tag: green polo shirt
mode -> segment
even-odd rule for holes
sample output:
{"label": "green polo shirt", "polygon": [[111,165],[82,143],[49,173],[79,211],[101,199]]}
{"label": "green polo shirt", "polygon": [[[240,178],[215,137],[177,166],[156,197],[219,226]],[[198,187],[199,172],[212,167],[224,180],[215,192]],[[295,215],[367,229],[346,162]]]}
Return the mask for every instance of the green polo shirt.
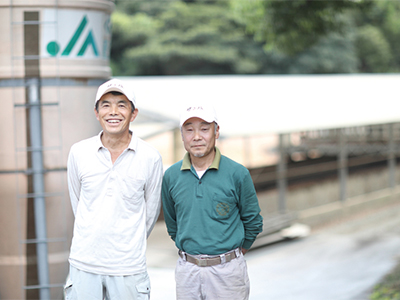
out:
{"label": "green polo shirt", "polygon": [[251,177],[248,171],[245,167],[222,155],[217,147],[216,154],[212,164],[200,179],[190,161],[190,157],[187,152],[184,159],[168,168],[165,173],[162,186],[162,193],[163,209],[165,220],[169,234],[179,249],[193,255],[201,254],[216,255],[229,251],[238,247],[249,249],[257,236],[262,230],[262,219],[257,197]]}

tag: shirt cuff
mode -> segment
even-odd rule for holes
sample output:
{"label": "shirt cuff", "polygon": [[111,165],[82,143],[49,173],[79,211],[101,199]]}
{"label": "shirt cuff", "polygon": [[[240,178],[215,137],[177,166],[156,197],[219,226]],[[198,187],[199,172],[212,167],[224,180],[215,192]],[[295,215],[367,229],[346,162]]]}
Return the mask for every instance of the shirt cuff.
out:
{"label": "shirt cuff", "polygon": [[250,249],[252,245],[254,242],[254,240],[244,240],[244,242],[242,246],[242,248],[246,249],[246,250]]}

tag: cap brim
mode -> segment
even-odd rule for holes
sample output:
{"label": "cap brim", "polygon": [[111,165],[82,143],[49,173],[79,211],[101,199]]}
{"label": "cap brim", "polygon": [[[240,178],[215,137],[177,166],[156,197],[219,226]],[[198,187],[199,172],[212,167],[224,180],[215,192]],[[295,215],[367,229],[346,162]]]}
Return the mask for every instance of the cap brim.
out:
{"label": "cap brim", "polygon": [[[125,95],[128,99],[129,100],[128,96],[123,92],[124,91],[116,87],[111,87],[107,89],[102,93],[102,94],[97,97],[96,101],[100,100],[102,96],[110,92],[119,92]],[[130,101],[132,101],[131,99]]]}

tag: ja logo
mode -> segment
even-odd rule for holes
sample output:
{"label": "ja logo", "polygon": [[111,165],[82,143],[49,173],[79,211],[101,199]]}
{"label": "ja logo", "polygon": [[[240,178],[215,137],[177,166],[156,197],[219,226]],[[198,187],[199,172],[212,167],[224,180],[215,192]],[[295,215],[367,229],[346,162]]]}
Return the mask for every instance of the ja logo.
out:
{"label": "ja logo", "polygon": [[[87,16],[84,16],[82,20],[74,34],[65,48],[61,54],[63,56],[68,56],[76,44],[88,22],[87,20]],[[83,56],[88,46],[91,45],[95,56],[98,56],[98,52],[95,41],[93,35],[92,30],[90,30],[86,38],[77,55],[78,56]],[[56,41],[52,41],[47,44],[47,51],[51,56],[55,56],[60,52],[60,45]]]}

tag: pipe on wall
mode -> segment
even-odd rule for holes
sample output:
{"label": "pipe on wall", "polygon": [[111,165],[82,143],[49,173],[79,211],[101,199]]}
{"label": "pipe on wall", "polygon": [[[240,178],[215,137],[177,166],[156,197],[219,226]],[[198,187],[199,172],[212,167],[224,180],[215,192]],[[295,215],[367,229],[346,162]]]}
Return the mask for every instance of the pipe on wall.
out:
{"label": "pipe on wall", "polygon": [[27,79],[29,104],[29,129],[31,144],[31,152],[32,172],[33,182],[34,204],[35,228],[37,243],[36,245],[37,253],[38,279],[39,283],[39,294],[41,300],[50,299],[49,276],[48,253],[47,237],[46,214],[46,206],[44,194],[45,193],[44,180],[43,150],[42,135],[42,125],[39,86],[39,78],[32,78]]}

